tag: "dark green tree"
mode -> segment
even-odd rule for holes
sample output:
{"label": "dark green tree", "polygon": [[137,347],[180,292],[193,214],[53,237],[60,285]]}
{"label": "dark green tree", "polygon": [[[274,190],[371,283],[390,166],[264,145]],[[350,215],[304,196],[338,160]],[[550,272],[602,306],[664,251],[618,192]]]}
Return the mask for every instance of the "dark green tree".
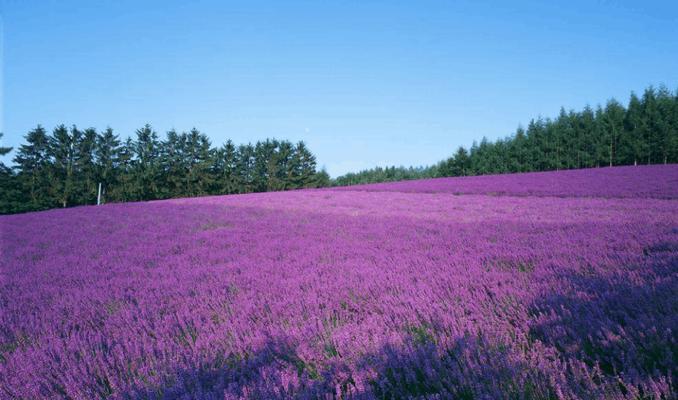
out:
{"label": "dark green tree", "polygon": [[55,200],[51,198],[49,191],[50,183],[50,160],[49,139],[45,129],[39,125],[37,127],[26,134],[25,139],[26,143],[19,146],[17,153],[14,159],[15,167],[17,171],[17,179],[25,204],[26,210],[39,210],[55,206]]}
{"label": "dark green tree", "polygon": [[247,193],[254,192],[256,188],[255,184],[255,153],[254,146],[251,144],[242,145],[238,146],[236,162],[236,174],[239,184],[238,193]]}
{"label": "dark green tree", "polygon": [[643,107],[639,98],[632,92],[626,112],[624,122],[624,130],[620,140],[620,155],[624,164],[630,164],[637,165],[642,158],[643,154],[647,154],[645,143],[643,139],[644,132],[646,131],[643,115]]}
{"label": "dark green tree", "polygon": [[656,133],[655,142],[654,162],[667,164],[670,160],[674,163],[676,159],[674,155],[678,149],[678,103],[675,97],[665,86],[661,86],[657,91],[656,96],[656,113],[653,127]]}
{"label": "dark green tree", "polygon": [[157,199],[160,195],[158,184],[161,176],[160,153],[160,143],[156,132],[152,128],[148,123],[136,131],[136,139],[134,142],[134,157],[132,165],[133,185],[134,200],[148,200]]}
{"label": "dark green tree", "polygon": [[238,193],[239,183],[237,173],[237,164],[238,156],[236,148],[232,141],[229,138],[223,146],[216,151],[213,160],[213,169],[214,179],[212,184],[213,188],[211,194],[227,194]]}
{"label": "dark green tree", "polygon": [[186,195],[191,196],[198,196],[207,194],[212,184],[213,179],[212,170],[212,160],[213,152],[211,148],[211,143],[206,135],[194,128],[187,134],[187,158]]}
{"label": "dark green tree", "polygon": [[120,142],[117,135],[114,134],[113,130],[109,127],[104,132],[99,134],[96,139],[95,152],[95,163],[96,179],[102,186],[102,202],[109,200],[109,190],[111,193],[111,199],[114,199],[115,187],[118,183],[118,178],[122,171],[120,169]]}
{"label": "dark green tree", "polygon": [[69,130],[63,124],[54,129],[49,140],[49,154],[53,162],[50,169],[51,195],[56,198],[59,205],[63,207],[74,205],[77,200],[76,173],[77,164],[79,161],[79,143],[83,134],[75,125]]}
{"label": "dark green tree", "polygon": [[465,148],[460,146],[455,153],[453,159],[453,163],[452,176],[465,176],[470,175],[470,161],[468,153]]}
{"label": "dark green tree", "polygon": [[[22,203],[20,186],[16,176],[11,169],[2,162],[0,162],[0,189],[0,214],[4,214],[22,211],[25,207]],[[4,156],[12,151],[12,147],[8,147],[0,146],[0,156]],[[0,141],[2,138],[4,133],[0,132]]]}
{"label": "dark green tree", "polygon": [[293,157],[296,170],[292,178],[292,182],[295,188],[314,187],[315,183],[316,165],[316,160],[314,155],[309,150],[304,142],[300,141],[295,145]]}
{"label": "dark green tree", "polygon": [[295,169],[293,155],[294,157],[294,146],[291,141],[283,140],[279,142],[277,154],[275,161],[275,175],[272,186],[273,190],[285,190],[290,188]]}
{"label": "dark green tree", "polygon": [[135,174],[135,161],[134,159],[135,143],[131,137],[128,137],[120,147],[118,155],[118,168],[116,172],[116,185],[112,186],[107,192],[110,200],[123,202],[136,200],[137,192]]}
{"label": "dark green tree", "polygon": [[162,176],[160,180],[162,182],[161,189],[161,196],[166,198],[186,196],[187,192],[186,185],[188,168],[187,133],[178,133],[173,129],[166,133],[166,138],[161,144],[161,148],[160,152]]}
{"label": "dark green tree", "polygon": [[74,198],[76,204],[96,204],[97,190],[98,190],[95,157],[97,137],[97,133],[94,128],[90,128],[83,131],[79,141],[75,143],[77,155],[74,166],[75,170],[74,175],[75,179]]}
{"label": "dark green tree", "polygon": [[600,140],[598,159],[601,164],[608,164],[609,166],[618,165],[622,163],[619,153],[619,142],[622,136],[624,128],[624,122],[625,110],[623,106],[615,100],[611,100],[606,103],[605,109],[598,112],[598,121],[599,129],[598,133]]}
{"label": "dark green tree", "polygon": [[277,173],[276,168],[275,155],[277,148],[277,141],[268,139],[263,142],[259,141],[255,144],[254,151],[254,183],[255,191],[260,192],[271,190],[274,184]]}

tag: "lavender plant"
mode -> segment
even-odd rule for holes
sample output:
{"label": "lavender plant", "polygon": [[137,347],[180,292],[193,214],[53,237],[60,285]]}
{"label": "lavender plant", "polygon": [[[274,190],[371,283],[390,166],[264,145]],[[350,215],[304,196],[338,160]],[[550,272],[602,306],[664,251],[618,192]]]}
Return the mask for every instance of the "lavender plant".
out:
{"label": "lavender plant", "polygon": [[283,398],[638,399],[671,399],[676,397],[678,302],[678,165],[416,181],[331,189],[196,198],[75,208],[0,217],[0,398],[15,399],[238,399]]}

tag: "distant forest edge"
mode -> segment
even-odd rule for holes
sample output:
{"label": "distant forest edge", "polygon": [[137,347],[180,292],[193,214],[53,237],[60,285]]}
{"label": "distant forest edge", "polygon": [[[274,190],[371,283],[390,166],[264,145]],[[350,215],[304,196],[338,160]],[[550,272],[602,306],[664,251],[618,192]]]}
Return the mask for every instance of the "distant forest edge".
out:
{"label": "distant forest edge", "polygon": [[[135,137],[121,141],[111,128],[99,133],[93,128],[81,130],[74,126],[58,125],[49,136],[43,127],[38,126],[25,136],[26,143],[20,146],[14,158],[15,168],[0,166],[1,183],[0,213],[12,213],[97,203],[99,182],[102,187],[101,202],[126,202],[209,195],[244,193],[330,186],[330,176],[323,170],[317,170],[316,159],[304,142],[292,143],[286,140],[269,139],[252,144],[235,145],[230,139],[218,149],[212,146],[207,136],[196,129],[180,133],[170,130],[163,141],[149,124],[137,129]],[[0,154],[7,153],[10,148],[0,148]]]}
{"label": "distant forest edge", "polygon": [[[588,106],[579,112],[562,110],[556,119],[532,119],[526,129],[519,127],[513,135],[492,142],[484,138],[467,149],[461,147],[449,158],[429,167],[381,167],[344,175],[332,180],[326,172],[317,168],[316,158],[303,142],[294,144],[286,140],[267,139],[253,144],[236,145],[229,140],[219,148],[213,147],[207,136],[196,129],[181,133],[171,130],[162,141],[150,125],[138,129],[135,136],[122,140],[109,128],[99,133],[95,128],[81,129],[59,125],[50,134],[40,125],[25,135],[25,143],[17,149],[12,168],[0,163],[0,213],[13,213],[96,203],[100,182],[103,202],[122,202],[196,196],[285,190],[425,178],[570,169],[621,165],[678,163],[678,90],[674,94],[664,86],[657,89],[649,86],[641,97],[631,94],[627,107],[613,99],[594,109]],[[0,146],[0,156],[8,153],[13,149]]]}
{"label": "distant forest edge", "polygon": [[530,121],[526,129],[520,127],[510,136],[493,142],[483,138],[479,143],[475,142],[469,149],[460,146],[451,157],[432,166],[424,167],[379,167],[341,176],[333,180],[333,184],[339,186],[425,178],[543,171],[625,165],[678,163],[678,91],[673,93],[665,87],[656,88],[648,87],[640,98],[632,92],[627,107],[612,98],[604,107],[599,106],[594,109],[589,106],[578,112],[561,108],[559,115],[554,119],[537,118]]}

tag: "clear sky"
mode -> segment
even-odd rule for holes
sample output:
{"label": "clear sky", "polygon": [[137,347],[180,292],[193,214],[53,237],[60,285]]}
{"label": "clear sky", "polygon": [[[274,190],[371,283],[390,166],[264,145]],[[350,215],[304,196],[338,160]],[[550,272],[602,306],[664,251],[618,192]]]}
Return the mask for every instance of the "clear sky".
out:
{"label": "clear sky", "polygon": [[510,134],[520,124],[538,116],[556,116],[560,107],[579,109],[587,104],[603,103],[612,96],[626,103],[630,91],[641,91],[650,84],[678,88],[678,3],[569,1],[558,5],[545,1],[496,3],[439,1],[200,1],[2,1],[2,117],[0,129],[5,132],[4,145],[17,146],[25,133],[39,123],[51,130],[57,124],[114,128],[120,136],[128,136],[145,123],[151,123],[162,136],[168,129],[187,130],[194,126],[208,134],[216,145],[230,138],[239,143],[270,137],[304,140],[332,176],[378,165],[429,165],[451,154],[455,148],[486,136],[492,139]]}

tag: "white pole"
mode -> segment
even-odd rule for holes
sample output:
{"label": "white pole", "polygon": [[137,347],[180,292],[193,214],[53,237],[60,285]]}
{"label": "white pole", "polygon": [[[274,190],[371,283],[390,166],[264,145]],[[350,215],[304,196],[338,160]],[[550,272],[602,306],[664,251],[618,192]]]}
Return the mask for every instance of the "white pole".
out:
{"label": "white pole", "polygon": [[98,192],[97,201],[97,205],[100,205],[101,203],[101,187],[102,189],[101,181],[98,186]]}

